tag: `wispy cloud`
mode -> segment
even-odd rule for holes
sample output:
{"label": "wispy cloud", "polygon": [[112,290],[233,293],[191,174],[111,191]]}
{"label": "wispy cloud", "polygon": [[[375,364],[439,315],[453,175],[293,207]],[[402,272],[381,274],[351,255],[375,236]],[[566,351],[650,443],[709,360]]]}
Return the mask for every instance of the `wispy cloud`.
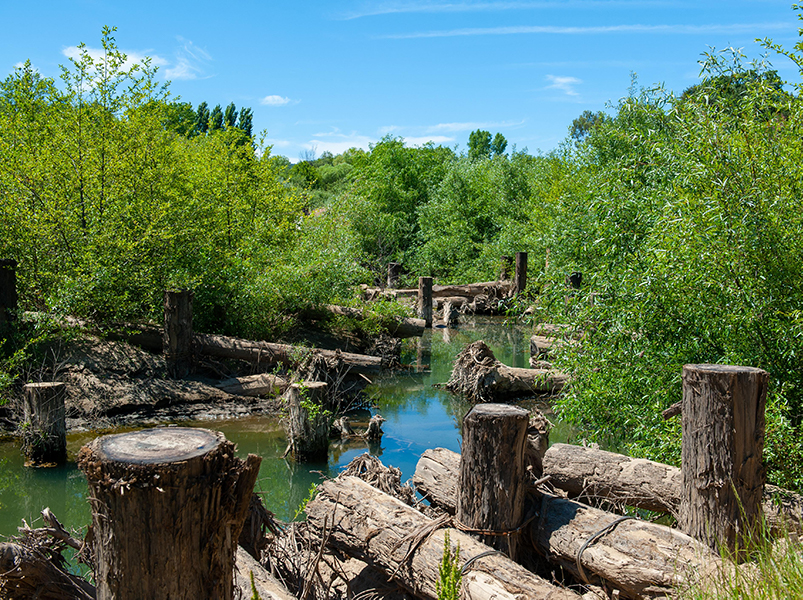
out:
{"label": "wispy cloud", "polygon": [[427,127],[426,132],[458,132],[471,131],[479,129],[488,130],[493,129],[497,130],[502,129],[509,129],[518,127],[524,124],[524,122],[504,121],[506,122],[462,122],[442,123]]}
{"label": "wispy cloud", "polygon": [[516,26],[485,28],[468,28],[384,35],[379,37],[386,39],[408,39],[476,36],[537,34],[570,35],[617,34],[625,33],[648,34],[731,34],[761,32],[772,30],[787,30],[791,27],[785,22],[761,23],[711,24],[707,25],[665,24],[648,25],[642,24],[627,24],[604,26]]}
{"label": "wispy cloud", "polygon": [[514,10],[565,9],[589,8],[595,6],[603,6],[608,8],[614,6],[659,6],[671,3],[664,0],[543,0],[542,1],[462,2],[376,2],[367,4],[365,8],[343,14],[340,18],[344,20],[350,20],[366,17],[397,14],[424,13],[456,13],[479,12],[497,12]]}
{"label": "wispy cloud", "polygon": [[[92,48],[87,46],[80,48],[77,46],[70,46],[62,49],[62,54],[68,58],[76,61],[80,60],[82,53],[86,53],[91,59],[96,70],[103,66],[105,59],[105,51],[101,48]],[[166,65],[168,62],[159,56],[148,51],[121,51],[127,58],[120,67],[127,70],[149,58],[153,65],[161,67]]]}
{"label": "wispy cloud", "polygon": [[260,102],[262,105],[271,106],[283,106],[289,104],[294,103],[290,98],[279,96],[281,95],[268,95],[261,99]]}
{"label": "wispy cloud", "polygon": [[367,150],[369,146],[377,141],[375,138],[359,134],[357,132],[345,133],[341,132],[337,127],[333,127],[330,131],[326,132],[313,133],[313,138],[302,146],[308,150],[314,150],[319,153],[327,151],[333,154],[339,154],[351,148],[359,148]]}
{"label": "wispy cloud", "polygon": [[555,89],[563,91],[567,96],[580,96],[575,87],[583,82],[581,80],[575,77],[567,76],[561,76],[547,75],[546,79],[551,82],[545,89]]}
{"label": "wispy cloud", "polygon": [[175,54],[175,63],[164,71],[168,79],[185,80],[203,79],[209,77],[206,73],[209,64],[212,60],[211,55],[202,48],[196,45],[190,40],[177,36],[180,46]]}
{"label": "wispy cloud", "polygon": [[422,146],[430,142],[434,144],[439,145],[455,142],[457,140],[452,136],[419,136],[417,137],[405,137],[404,140],[408,146]]}

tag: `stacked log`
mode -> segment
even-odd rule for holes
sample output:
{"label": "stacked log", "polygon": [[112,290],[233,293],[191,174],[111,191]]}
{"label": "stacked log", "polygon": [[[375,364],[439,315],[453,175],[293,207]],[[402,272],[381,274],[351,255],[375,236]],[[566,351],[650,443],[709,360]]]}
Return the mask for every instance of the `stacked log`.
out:
{"label": "stacked log", "polygon": [[[538,551],[583,581],[592,581],[594,574],[630,597],[667,597],[676,587],[687,585],[724,566],[718,556],[705,545],[682,533],[668,527],[635,519],[622,517],[566,499],[540,493],[535,504],[539,516],[530,524],[530,534]],[[456,495],[450,500],[444,490],[455,489],[459,471],[450,471],[450,465],[460,464],[460,456],[440,448],[437,453],[438,458],[437,479],[432,479],[432,454],[427,464],[417,467],[414,479],[417,489],[424,497],[437,498],[439,505],[453,511],[457,501]]]}
{"label": "stacked log", "polygon": [[[541,598],[549,600],[579,599],[578,595],[569,590],[555,586],[502,555],[489,553],[491,549],[460,530],[451,528],[439,528],[440,523],[429,518],[413,508],[354,477],[339,477],[320,484],[318,494],[306,507],[308,523],[321,538],[328,538],[330,544],[388,574],[416,596],[433,600],[437,599],[436,583],[439,577],[438,569],[443,556],[445,535],[448,530],[451,543],[460,545],[459,567],[464,569],[462,588],[466,598],[487,598],[510,599]],[[481,559],[473,561],[469,571],[467,562],[482,555]]]}
{"label": "stacked log", "polygon": [[[543,463],[543,474],[551,476],[550,483],[574,497],[604,498],[634,507],[677,515],[680,504],[682,484],[681,469],[661,463],[644,459],[639,459],[597,449],[566,444],[554,444],[546,452]],[[762,509],[770,529],[776,536],[788,534],[794,538],[803,538],[803,496],[771,485],[765,485],[762,497]],[[439,451],[438,460],[450,466],[449,457]],[[445,486],[447,469],[442,469],[438,483]]]}
{"label": "stacked log", "polygon": [[461,394],[476,402],[492,402],[522,396],[558,392],[568,383],[568,376],[551,370],[516,368],[505,365],[497,360],[488,346],[482,341],[477,341],[468,345],[456,358],[450,379],[446,384],[446,389]]}

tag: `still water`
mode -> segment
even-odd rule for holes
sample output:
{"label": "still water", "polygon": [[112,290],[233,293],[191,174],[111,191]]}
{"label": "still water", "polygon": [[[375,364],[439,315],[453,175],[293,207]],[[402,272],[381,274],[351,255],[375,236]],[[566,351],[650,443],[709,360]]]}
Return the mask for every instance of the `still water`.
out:
{"label": "still water", "polygon": [[[331,444],[327,463],[296,465],[281,458],[287,444],[281,425],[276,418],[255,416],[232,420],[183,423],[222,431],[228,439],[236,443],[241,457],[253,452],[263,458],[256,490],[261,493],[265,506],[283,520],[292,520],[298,507],[309,494],[310,485],[320,481],[322,476],[333,477],[355,457],[367,451],[402,471],[402,481],[410,479],[420,456],[427,448],[444,447],[459,452],[461,440],[459,424],[471,405],[432,384],[446,383],[449,378],[454,357],[470,342],[483,338],[499,360],[511,366],[528,367],[530,328],[500,318],[478,317],[456,329],[432,329],[419,339],[406,340],[402,360],[408,364],[421,366],[422,371],[394,374],[378,379],[366,389],[372,403],[371,414],[378,412],[387,420],[382,426],[385,434],[380,443],[370,446],[362,440]],[[77,433],[68,436],[68,462],[64,467],[32,469],[24,467],[19,445],[14,441],[0,441],[0,536],[13,535],[24,518],[31,524],[38,520],[40,511],[47,505],[68,528],[83,528],[90,520],[86,480],[74,463],[79,449],[97,434]],[[351,421],[356,431],[364,428],[370,415],[363,410],[352,415]],[[565,441],[569,433],[557,422],[550,441]]]}

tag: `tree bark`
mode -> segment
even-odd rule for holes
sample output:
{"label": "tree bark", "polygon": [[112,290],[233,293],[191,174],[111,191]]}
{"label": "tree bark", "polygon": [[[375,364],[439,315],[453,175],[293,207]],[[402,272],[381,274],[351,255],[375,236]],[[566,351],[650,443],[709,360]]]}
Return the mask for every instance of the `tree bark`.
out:
{"label": "tree bark", "polygon": [[92,523],[89,536],[94,554],[98,600],[141,598],[173,600],[203,598],[233,598],[233,567],[238,538],[246,515],[261,459],[252,454],[244,461],[235,457],[235,447],[220,433],[204,429],[166,427],[106,436],[95,439],[81,449],[78,462],[89,483]]}
{"label": "tree bark", "polygon": [[216,388],[229,394],[249,397],[264,396],[274,396],[284,392],[291,384],[288,380],[272,374],[263,373],[249,376],[231,378],[223,381],[215,385]]}
{"label": "tree bark", "polygon": [[298,462],[321,460],[325,461],[328,455],[329,433],[331,425],[332,414],[325,410],[328,385],[323,382],[307,382],[302,384],[294,383],[287,390],[284,396],[288,411],[286,422],[287,433],[289,442],[285,455],[289,455]]}
{"label": "tree bark", "polygon": [[514,290],[515,294],[521,294],[526,290],[527,282],[527,270],[528,254],[525,252],[517,252],[515,255],[515,269]]}
{"label": "tree bark", "polygon": [[342,367],[346,374],[361,375],[379,374],[383,369],[383,362],[380,357],[356,354],[334,350],[311,349],[299,346],[295,346],[259,341],[253,341],[223,336],[206,334],[195,334],[195,340],[201,353],[211,356],[244,360],[261,365],[271,365],[282,364],[290,367],[301,361],[305,354],[316,352],[329,361],[342,362]]}
{"label": "tree bark", "polygon": [[67,457],[66,444],[66,413],[65,408],[66,384],[61,382],[28,383],[24,386],[23,431],[23,450],[29,462],[35,465],[58,463],[64,463]]}
{"label": "tree bark", "polygon": [[456,358],[450,379],[446,384],[446,388],[455,393],[463,394],[474,402],[490,402],[522,396],[544,393],[554,393],[560,391],[568,381],[568,376],[551,370],[517,368],[508,366],[496,360],[493,353],[483,341],[477,341],[468,345]]}
{"label": "tree bark", "polygon": [[433,301],[432,288],[432,277],[419,277],[418,300],[418,316],[425,321],[427,329],[428,328],[432,327]]}
{"label": "tree bark", "polygon": [[[626,593],[627,597],[666,597],[674,587],[686,585],[721,566],[718,556],[705,545],[674,529],[640,520],[631,519],[614,524],[619,516],[569,500],[543,494],[534,505],[539,515],[530,526],[530,535],[538,552],[583,580],[583,574],[591,581],[593,573]],[[449,512],[454,511],[457,503],[457,491],[450,496],[449,490],[456,490],[460,455],[444,449],[435,449],[419,461],[414,478],[417,491],[427,498],[435,500],[438,506]],[[593,536],[610,525],[613,529],[593,541]],[[578,552],[583,572],[577,566]],[[586,549],[582,549],[588,540],[592,540]]]}
{"label": "tree bark", "polygon": [[[456,529],[437,529],[430,535],[425,534],[425,528],[435,529],[437,523],[400,501],[354,477],[340,477],[320,484],[318,495],[306,507],[308,522],[320,537],[328,533],[329,544],[390,575],[416,596],[432,600],[437,600],[436,583],[439,577],[438,570],[444,552],[444,535],[448,530],[452,546],[460,544],[459,567],[464,567],[466,561],[492,549]],[[558,588],[507,558],[498,554],[484,557],[473,563],[463,576],[462,598],[473,599],[523,600],[534,598],[549,600],[579,600],[579,596],[567,589]],[[417,533],[421,541],[417,546],[413,543]]]}
{"label": "tree bark", "polygon": [[[575,497],[605,498],[617,503],[658,512],[669,512],[677,517],[680,505],[682,485],[682,476],[679,468],[649,460],[633,458],[597,449],[565,444],[553,444],[545,453],[543,475],[549,475],[551,484]],[[788,535],[795,539],[803,539],[803,496],[768,484],[764,488],[762,496],[762,511],[774,536],[781,537]]]}
{"label": "tree bark", "polygon": [[743,551],[750,547],[752,535],[757,534],[761,517],[761,502],[765,479],[762,463],[765,417],[765,401],[769,374],[761,369],[723,365],[685,365],[683,369],[682,444],[682,469],[683,479],[679,523],[683,531],[714,548],[723,543],[730,551]]}
{"label": "tree bark", "polygon": [[398,283],[398,279],[401,271],[401,264],[393,262],[387,264],[387,287],[392,289],[397,287]]}
{"label": "tree bark", "polygon": [[164,351],[168,372],[171,377],[178,379],[184,378],[193,371],[193,343],[192,308],[193,292],[189,290],[176,291],[166,290],[164,294]]}
{"label": "tree bark", "polygon": [[[525,482],[524,449],[529,421],[529,411],[505,404],[480,404],[472,408],[463,420],[463,438],[458,489],[457,520],[471,529],[492,531],[491,535],[479,535],[478,540],[505,553],[514,560],[519,560],[519,532],[514,531],[522,524],[524,514]],[[504,532],[515,532],[504,536]]]}

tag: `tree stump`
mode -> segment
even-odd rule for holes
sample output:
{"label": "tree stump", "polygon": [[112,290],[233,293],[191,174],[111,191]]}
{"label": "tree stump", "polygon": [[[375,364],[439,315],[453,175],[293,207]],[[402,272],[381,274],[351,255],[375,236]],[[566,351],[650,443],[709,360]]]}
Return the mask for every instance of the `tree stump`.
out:
{"label": "tree stump", "polygon": [[432,323],[433,306],[432,301],[432,277],[419,277],[418,298],[418,317],[425,320],[427,328],[432,328]]}
{"label": "tree stump", "polygon": [[515,269],[514,290],[515,294],[520,294],[525,291],[527,283],[527,268],[528,256],[526,252],[517,252],[515,256]]}
{"label": "tree stump", "polygon": [[459,314],[455,306],[448,300],[443,303],[443,324],[447,327],[453,327],[457,325],[459,321]]}
{"label": "tree stump", "polygon": [[762,370],[748,367],[698,364],[683,367],[682,446],[682,465],[683,487],[681,497],[679,525],[684,532],[714,548],[723,543],[730,551],[742,551],[750,547],[750,536],[756,533],[761,517],[761,506],[765,475],[762,464],[765,421],[765,403],[769,373]]}
{"label": "tree stump", "polygon": [[163,345],[168,374],[174,378],[183,378],[192,372],[193,362],[193,342],[192,309],[193,292],[189,290],[176,291],[166,290],[164,294],[164,332]]}
{"label": "tree stump", "polygon": [[529,411],[520,408],[503,404],[482,404],[474,407],[465,417],[463,423],[463,438],[458,489],[459,493],[456,516],[462,524],[472,529],[495,532],[490,535],[478,535],[480,541],[507,554],[512,560],[518,560],[519,532],[514,532],[522,523],[524,513],[525,481],[524,448],[529,420]]}
{"label": "tree stump", "polygon": [[18,306],[18,297],[16,283],[16,273],[17,261],[12,259],[0,259],[0,333],[15,320]]}
{"label": "tree stump", "polygon": [[380,442],[384,433],[381,427],[385,419],[380,415],[378,414],[371,417],[367,428],[364,435],[367,440],[371,442]]}
{"label": "tree stump", "polygon": [[306,382],[302,384],[295,383],[288,388],[283,397],[287,405],[288,413],[286,424],[288,439],[288,446],[285,452],[285,456],[290,456],[298,462],[311,461],[324,461],[328,458],[329,435],[332,416],[330,412],[325,410],[328,385],[324,382]]}
{"label": "tree stump", "polygon": [[401,270],[401,264],[393,262],[387,264],[387,288],[394,289],[398,287],[398,281]]}
{"label": "tree stump", "polygon": [[59,382],[28,383],[24,387],[23,427],[22,442],[23,451],[30,464],[35,465],[62,463],[66,461],[66,417],[65,406],[66,384]]}
{"label": "tree stump", "polygon": [[248,509],[261,458],[250,454],[245,461],[235,457],[235,446],[220,433],[204,429],[166,427],[98,437],[80,450],[78,463],[88,479],[92,512],[92,524],[88,535],[94,553],[98,600],[141,598],[173,600],[204,598],[233,599],[234,560],[238,540]]}

